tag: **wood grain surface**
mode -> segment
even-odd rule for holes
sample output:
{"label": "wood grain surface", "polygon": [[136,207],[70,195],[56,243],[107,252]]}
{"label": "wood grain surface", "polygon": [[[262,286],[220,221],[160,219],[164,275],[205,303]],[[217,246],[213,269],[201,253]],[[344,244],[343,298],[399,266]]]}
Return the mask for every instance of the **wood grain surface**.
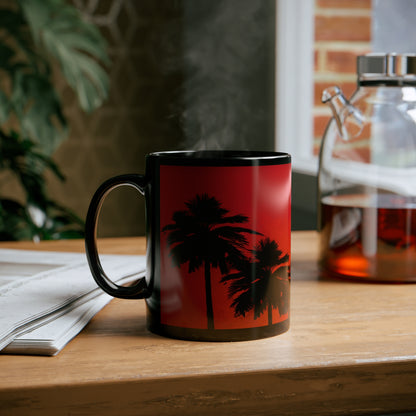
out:
{"label": "wood grain surface", "polygon": [[[215,415],[358,415],[416,411],[416,284],[374,284],[320,279],[317,263],[318,238],[316,232],[293,232],[292,240],[291,328],[287,333],[263,340],[232,343],[215,343],[180,341],[153,335],[145,329],[145,301],[115,299],[96,316],[86,328],[55,357],[0,356],[0,415]],[[143,238],[103,239],[100,244],[101,253],[144,253],[145,243]],[[61,241],[49,243],[1,243],[0,247],[49,250],[83,251],[83,241]]]}

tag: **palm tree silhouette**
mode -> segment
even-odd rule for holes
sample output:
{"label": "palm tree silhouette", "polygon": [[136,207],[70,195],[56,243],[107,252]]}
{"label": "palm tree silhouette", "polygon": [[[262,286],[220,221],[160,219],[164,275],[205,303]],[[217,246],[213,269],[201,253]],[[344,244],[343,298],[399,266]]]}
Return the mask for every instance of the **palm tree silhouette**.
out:
{"label": "palm tree silhouette", "polygon": [[235,265],[236,272],[224,276],[221,280],[222,283],[230,282],[228,293],[229,298],[234,298],[231,305],[235,311],[235,316],[245,316],[246,313],[254,309],[254,320],[262,315],[267,308],[268,314],[268,324],[272,325],[272,311],[277,308],[280,315],[287,313],[289,308],[289,299],[288,295],[289,283],[289,255],[284,253],[280,250],[276,241],[267,238],[260,240],[253,251],[253,259],[243,259],[240,263]]}
{"label": "palm tree silhouette", "polygon": [[260,234],[253,230],[235,225],[248,222],[248,217],[241,215],[227,215],[229,211],[223,208],[221,203],[215,198],[204,193],[185,203],[187,209],[174,212],[171,223],[165,226],[162,231],[169,231],[168,240],[171,249],[170,253],[175,265],[179,267],[184,264],[188,263],[188,272],[191,273],[204,266],[206,304],[207,312],[208,329],[214,329],[214,317],[212,301],[211,278],[211,268],[219,268],[222,274],[228,273],[231,264],[240,263],[246,254],[248,241],[245,234]]}

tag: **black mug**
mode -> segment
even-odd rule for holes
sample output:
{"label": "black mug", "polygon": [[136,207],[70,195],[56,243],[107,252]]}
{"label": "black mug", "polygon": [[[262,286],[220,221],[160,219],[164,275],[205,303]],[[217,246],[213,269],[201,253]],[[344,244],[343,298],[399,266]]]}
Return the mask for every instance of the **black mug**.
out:
{"label": "black mug", "polygon": [[[99,286],[106,292],[115,297],[134,299],[145,298],[147,306],[147,328],[154,333],[174,338],[205,341],[232,341],[258,339],[283,333],[289,329],[290,278],[290,246],[291,156],[285,153],[254,151],[179,151],[147,154],[145,175],[129,174],[109,179],[98,188],[91,201],[86,220],[86,252],[92,275]],[[96,231],[100,208],[107,194],[117,186],[132,186],[146,197],[147,275],[131,287],[118,286],[104,273],[97,250]]]}

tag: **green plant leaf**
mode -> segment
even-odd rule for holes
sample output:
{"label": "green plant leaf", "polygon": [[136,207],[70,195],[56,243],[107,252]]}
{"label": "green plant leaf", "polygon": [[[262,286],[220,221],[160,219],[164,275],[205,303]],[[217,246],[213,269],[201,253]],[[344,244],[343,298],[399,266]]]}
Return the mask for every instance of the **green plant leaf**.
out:
{"label": "green plant leaf", "polygon": [[65,117],[62,113],[61,106],[58,98],[53,87],[48,79],[40,75],[18,71],[14,79],[11,103],[15,112],[21,123],[22,135],[29,137],[39,145],[43,152],[49,155],[53,152],[66,136],[68,131]]}
{"label": "green plant leaf", "polygon": [[17,202],[6,198],[0,198],[0,241],[9,241],[26,240],[31,238],[33,228],[30,220],[28,217],[24,206]]}
{"label": "green plant leaf", "polygon": [[0,240],[79,238],[83,237],[84,223],[74,213],[51,200],[48,196],[44,174],[47,169],[63,181],[64,177],[51,157],[52,152],[66,136],[67,126],[59,98],[54,88],[51,68],[54,61],[58,63],[64,77],[76,93],[81,107],[87,111],[93,110],[102,104],[108,93],[109,85],[108,77],[102,65],[109,64],[105,43],[98,30],[94,25],[83,20],[78,10],[63,0],[17,0],[1,6],[0,11],[0,170],[11,172],[19,181],[26,198],[24,203],[0,197]]}
{"label": "green plant leaf", "polygon": [[57,59],[60,65],[62,72],[68,83],[76,92],[81,107],[88,112],[93,110],[100,106],[107,97],[109,86],[108,75],[97,62],[108,63],[108,58],[104,41],[96,27],[83,20],[80,14],[74,7],[70,7],[61,0],[19,0],[20,5],[29,24],[36,44],[48,54]]}
{"label": "green plant leaf", "polygon": [[34,48],[34,43],[29,31],[27,24],[20,10],[13,10],[9,8],[0,9],[0,29],[3,36],[2,39],[2,44],[6,47],[11,47],[13,54],[13,58],[17,57],[22,62],[26,62],[33,66],[37,66],[41,64],[46,65],[44,59],[37,54]]}
{"label": "green plant leaf", "polygon": [[22,40],[22,36],[21,27],[25,25],[25,23],[22,14],[17,11],[13,10],[9,8],[2,8],[0,11],[0,27],[2,31],[6,31],[9,35],[20,42]]}
{"label": "green plant leaf", "polygon": [[15,52],[12,48],[5,44],[0,43],[0,67],[5,69],[9,71],[12,65],[10,61],[15,56]]}
{"label": "green plant leaf", "polygon": [[64,178],[58,167],[51,158],[37,151],[37,146],[30,139],[22,139],[14,132],[7,137],[0,129],[0,168],[9,169],[18,179],[22,187],[26,194],[26,198],[28,202],[44,209],[51,204],[46,194],[44,175],[45,169],[48,169],[63,181]]}
{"label": "green plant leaf", "polygon": [[9,117],[10,109],[10,104],[8,99],[6,95],[3,91],[0,90],[0,124],[2,124],[6,122]]}

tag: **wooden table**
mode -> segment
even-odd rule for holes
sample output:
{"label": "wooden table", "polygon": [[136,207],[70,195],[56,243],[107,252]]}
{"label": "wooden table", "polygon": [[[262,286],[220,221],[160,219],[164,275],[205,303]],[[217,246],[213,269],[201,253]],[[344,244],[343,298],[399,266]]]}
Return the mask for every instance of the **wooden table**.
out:
{"label": "wooden table", "polygon": [[[416,410],[416,284],[370,284],[319,280],[317,265],[317,236],[315,232],[294,232],[292,239],[293,264],[291,329],[286,334],[263,340],[235,343],[208,343],[171,340],[154,335],[145,330],[145,307],[143,301],[115,300],[100,312],[82,332],[55,357],[0,356],[0,415],[153,415],[312,415],[379,414]],[[101,251],[107,253],[144,253],[144,238],[102,240]],[[61,241],[36,244],[29,243],[1,243],[1,247],[52,250],[83,251],[82,241]]]}

